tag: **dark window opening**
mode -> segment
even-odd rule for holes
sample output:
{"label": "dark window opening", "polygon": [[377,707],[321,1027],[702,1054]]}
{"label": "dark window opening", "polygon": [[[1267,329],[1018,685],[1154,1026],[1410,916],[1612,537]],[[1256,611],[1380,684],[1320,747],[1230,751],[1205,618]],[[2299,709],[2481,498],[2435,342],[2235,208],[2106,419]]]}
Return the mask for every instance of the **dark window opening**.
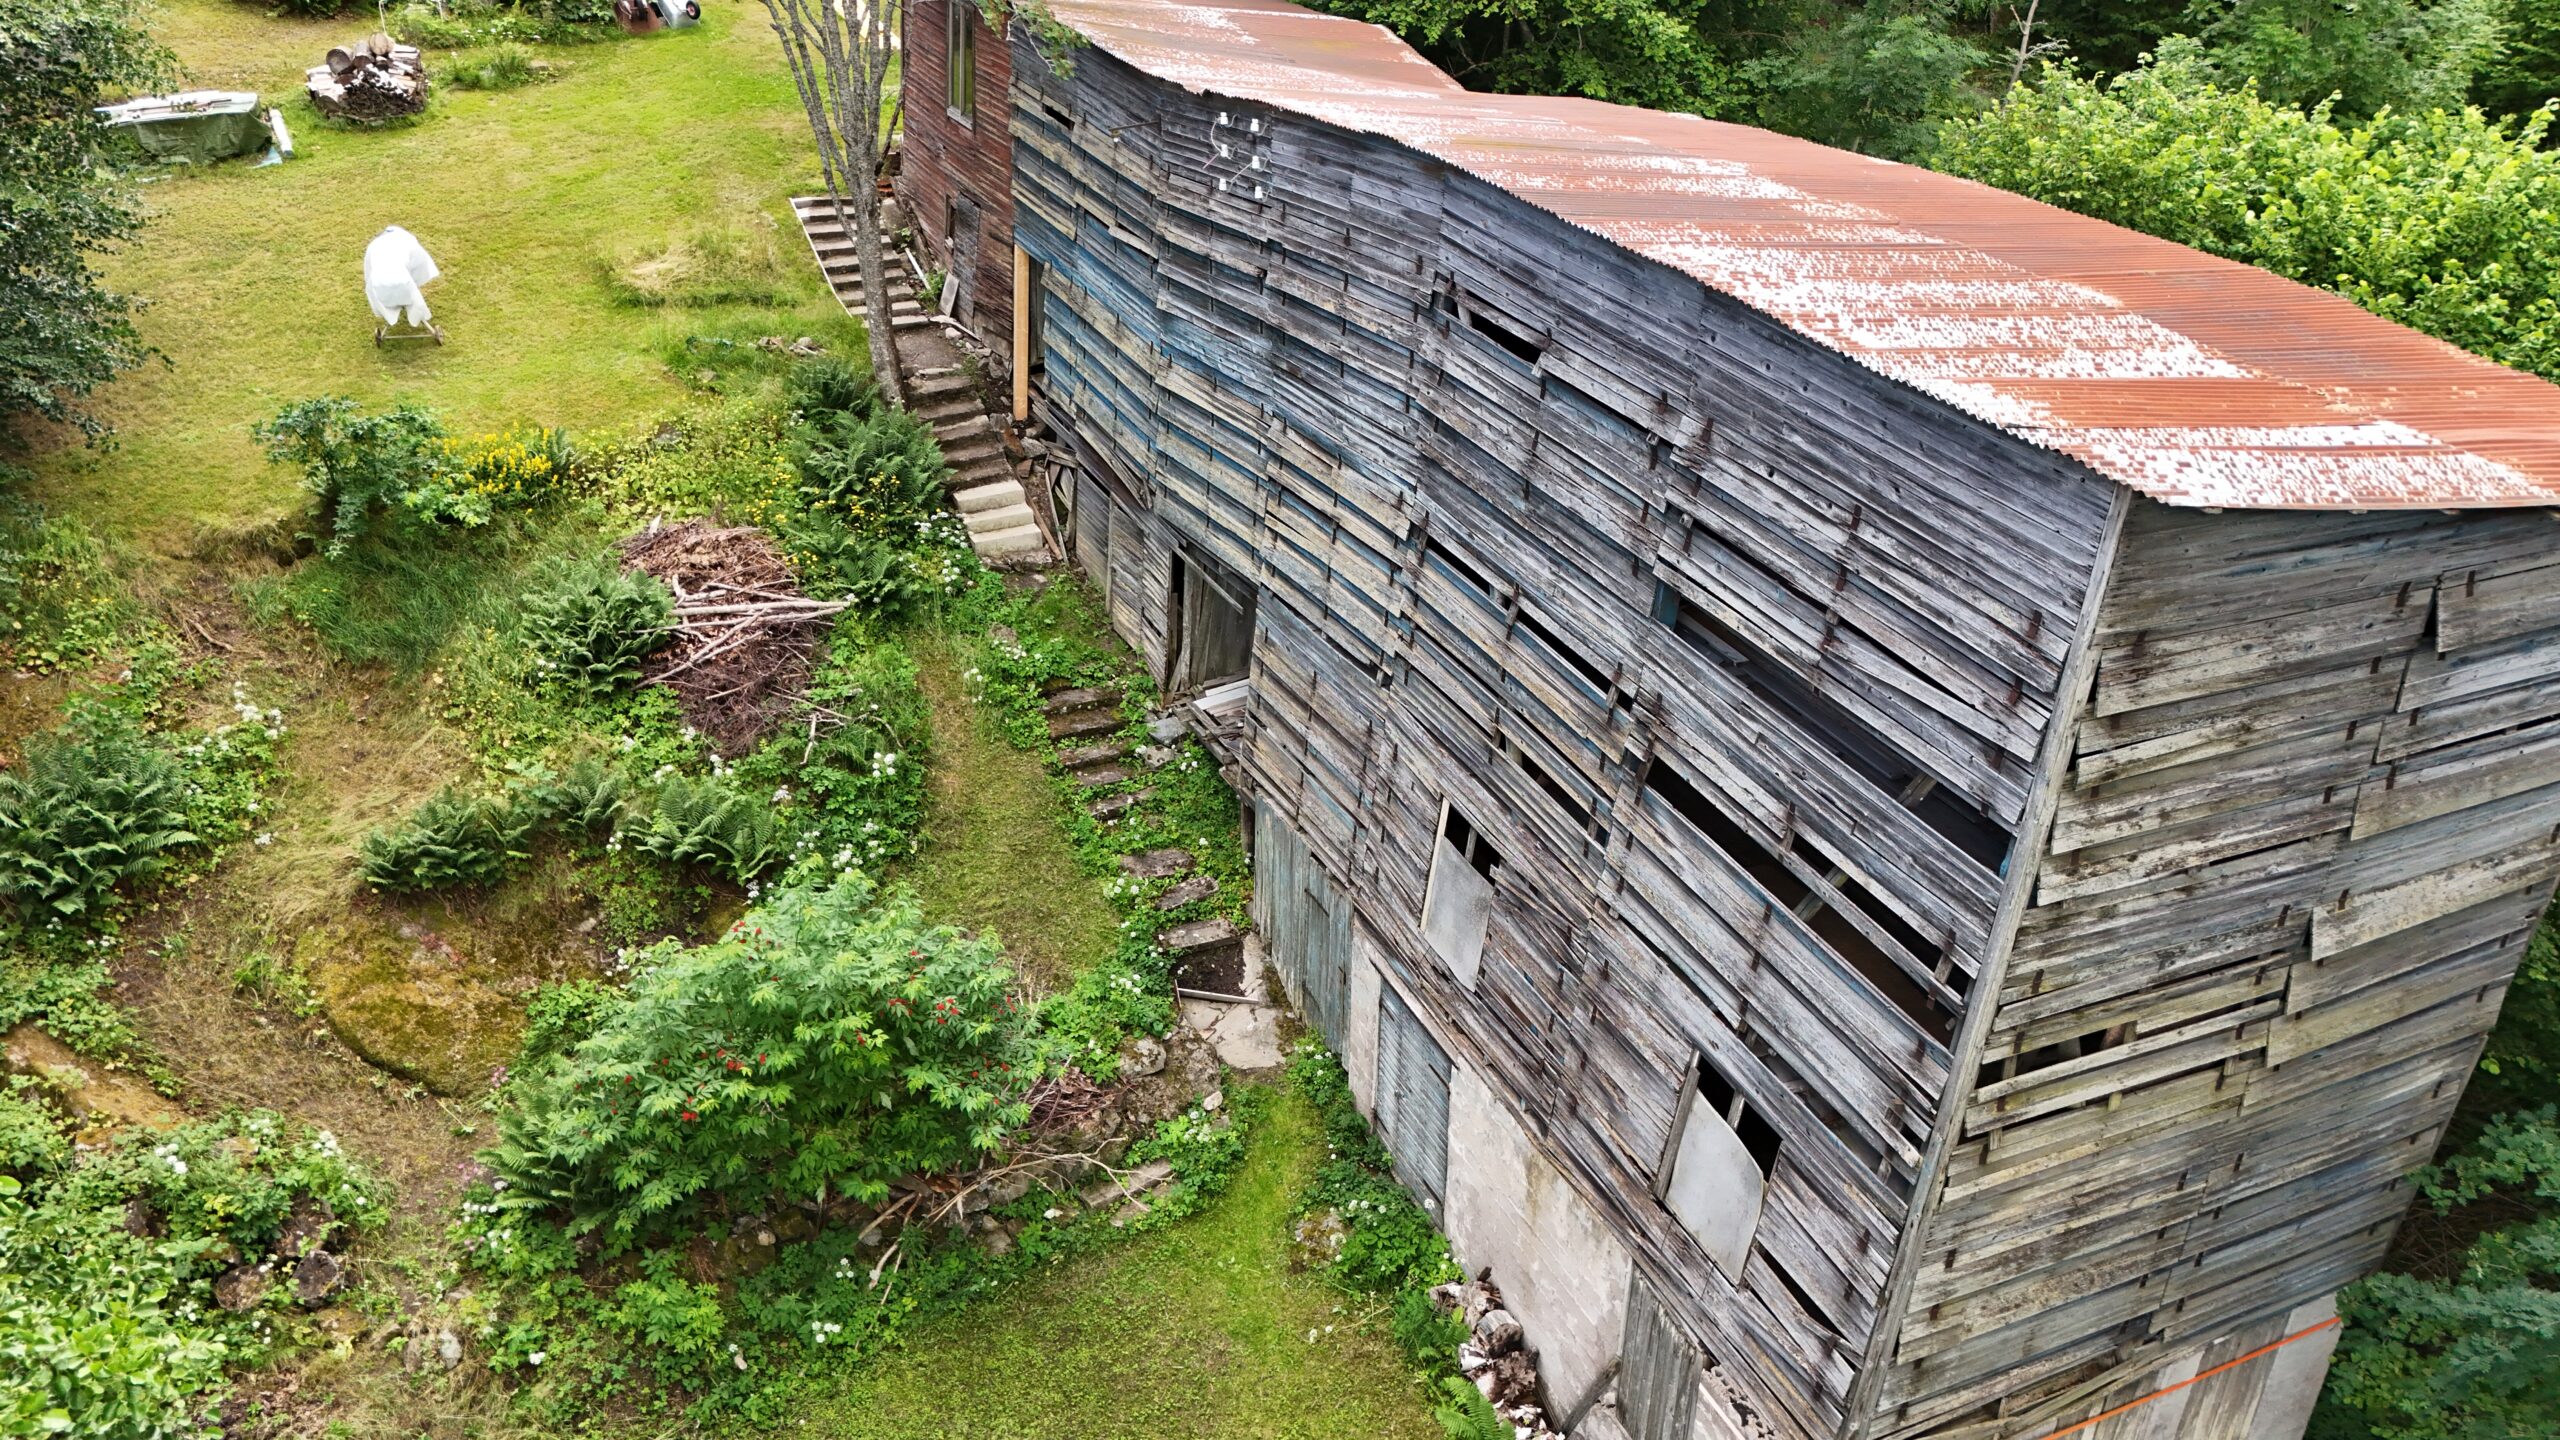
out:
{"label": "dark window opening", "polygon": [[2053,1042],[2010,1056],[1986,1062],[1980,1067],[1976,1083],[1986,1086],[2027,1075],[2120,1046],[2133,1037],[2135,1026],[2131,1021]]}
{"label": "dark window opening", "polygon": [[1964,853],[1991,870],[2002,868],[2014,838],[1978,807],[1946,789],[1856,717],[1826,697],[1791,668],[1779,662],[1665,582],[1658,582],[1654,615],[1684,641],[1877,788],[1891,796]]}
{"label": "dark window opening", "polygon": [[1799,835],[1790,843],[1794,854],[1817,872],[1853,908],[1927,968],[1935,970],[1946,953],[1946,946],[1926,936],[1853,876],[1809,838]]}
{"label": "dark window opening", "polygon": [[1073,130],[1076,122],[1073,115],[1044,100],[1039,104],[1042,111],[1058,126],[1063,130]]}
{"label": "dark window opening", "polygon": [[[1940,1043],[1952,1041],[1959,1016],[1910,975],[1850,920],[1789,868],[1783,859],[1659,757],[1648,766],[1644,784],[1756,881],[1778,906],[1797,916],[1827,949]],[[1834,869],[1822,853],[1799,839],[1798,852],[1821,856],[1824,869]],[[1920,953],[1942,957],[1942,950],[1928,949]],[[1890,913],[1879,901],[1875,909]]]}
{"label": "dark window opening", "polygon": [[1481,571],[1459,557],[1436,539],[1426,539],[1424,547],[1427,556],[1438,561],[1454,576],[1489,599],[1494,595],[1494,587]]}
{"label": "dark window opening", "polygon": [[1509,760],[1573,818],[1578,829],[1589,832],[1593,824],[1592,809],[1532,758],[1517,741],[1506,739],[1504,747]]}
{"label": "dark window opening", "polygon": [[948,21],[946,57],[946,106],[953,114],[965,120],[973,116],[977,68],[975,10],[972,0],[946,0]]}
{"label": "dark window opening", "polygon": [[1464,309],[1464,315],[1469,327],[1492,342],[1524,366],[1535,367],[1543,353],[1545,346],[1509,329],[1470,303]]}
{"label": "dark window opening", "polygon": [[1697,1079],[1698,1096],[1703,1105],[1731,1126],[1765,1177],[1771,1172],[1781,1144],[1781,1136],[1713,1062],[1702,1054],[1698,1058]]}
{"label": "dark window opening", "polygon": [[1583,680],[1594,692],[1606,696],[1612,687],[1612,677],[1565,643],[1563,639],[1524,607],[1517,615],[1519,626],[1528,633]]}
{"label": "dark window opening", "polygon": [[1451,804],[1446,807],[1440,835],[1477,873],[1490,880],[1502,862],[1501,856],[1455,805]]}

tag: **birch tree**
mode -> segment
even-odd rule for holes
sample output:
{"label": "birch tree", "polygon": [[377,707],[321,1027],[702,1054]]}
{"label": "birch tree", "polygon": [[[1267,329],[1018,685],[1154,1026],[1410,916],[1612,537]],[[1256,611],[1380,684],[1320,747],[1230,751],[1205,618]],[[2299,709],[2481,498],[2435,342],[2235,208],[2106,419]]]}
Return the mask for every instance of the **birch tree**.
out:
{"label": "birch tree", "polygon": [[761,0],[787,59],[815,139],[828,196],[836,217],[854,241],[864,297],[871,361],[880,390],[893,403],[904,405],[907,391],[894,346],[891,292],[883,253],[880,200],[876,182],[889,136],[883,104],[887,73],[897,50],[897,0]]}

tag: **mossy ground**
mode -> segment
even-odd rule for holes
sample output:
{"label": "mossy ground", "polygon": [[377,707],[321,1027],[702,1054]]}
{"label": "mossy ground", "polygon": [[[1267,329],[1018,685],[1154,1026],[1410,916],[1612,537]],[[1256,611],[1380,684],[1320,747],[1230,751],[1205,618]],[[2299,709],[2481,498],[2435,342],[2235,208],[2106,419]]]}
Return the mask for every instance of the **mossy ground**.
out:
{"label": "mossy ground", "polygon": [[915,886],[929,916],[969,929],[995,933],[1027,976],[1043,988],[1056,989],[1110,954],[1116,942],[1116,922],[1100,891],[1100,881],[1081,870],[1062,824],[1055,790],[1035,757],[1013,747],[996,729],[992,715],[968,698],[960,664],[946,640],[936,637],[921,649],[922,683],[931,708],[935,746],[925,847],[900,873]]}
{"label": "mossy ground", "polygon": [[1200,1215],[1112,1250],[1074,1260],[915,1332],[904,1347],[851,1374],[812,1381],[798,1398],[802,1423],[778,1434],[837,1440],[1161,1440],[1174,1436],[1277,1440],[1436,1440],[1441,1431],[1416,1400],[1400,1354],[1362,1304],[1289,1263],[1288,1213],[1323,1151],[1313,1112],[1293,1093],[1273,1103],[1230,1190]]}

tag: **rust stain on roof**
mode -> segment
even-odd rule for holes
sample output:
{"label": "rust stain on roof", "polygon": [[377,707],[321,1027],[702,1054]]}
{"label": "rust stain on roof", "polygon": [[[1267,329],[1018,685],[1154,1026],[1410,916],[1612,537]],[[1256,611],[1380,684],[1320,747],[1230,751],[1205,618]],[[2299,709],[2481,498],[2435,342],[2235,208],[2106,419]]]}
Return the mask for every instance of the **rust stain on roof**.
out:
{"label": "rust stain on roof", "polygon": [[1972,182],[1741,126],[1578,99],[1470,93],[1383,28],[1273,0],[1053,0],[1052,13],[1107,53],[1166,82],[1379,136],[1442,160],[1604,239],[1684,273],[1883,375],[2172,505],[2265,508],[2455,508],[2560,505],[2560,388],[2371,315],[2339,296]]}

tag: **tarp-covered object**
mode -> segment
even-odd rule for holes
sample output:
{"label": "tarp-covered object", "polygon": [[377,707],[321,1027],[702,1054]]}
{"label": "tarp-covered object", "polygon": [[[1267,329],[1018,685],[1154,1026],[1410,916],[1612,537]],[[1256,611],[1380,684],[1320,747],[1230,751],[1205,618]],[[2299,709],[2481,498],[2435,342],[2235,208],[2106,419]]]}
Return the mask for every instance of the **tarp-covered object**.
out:
{"label": "tarp-covered object", "polygon": [[254,92],[194,91],[162,96],[147,96],[97,109],[112,133],[153,160],[205,164],[250,153],[269,137],[257,109],[258,96]]}
{"label": "tarp-covered object", "polygon": [[429,323],[429,310],[420,287],[438,278],[439,268],[413,235],[402,227],[389,226],[368,244],[363,265],[366,296],[371,309],[384,324],[423,327]]}

